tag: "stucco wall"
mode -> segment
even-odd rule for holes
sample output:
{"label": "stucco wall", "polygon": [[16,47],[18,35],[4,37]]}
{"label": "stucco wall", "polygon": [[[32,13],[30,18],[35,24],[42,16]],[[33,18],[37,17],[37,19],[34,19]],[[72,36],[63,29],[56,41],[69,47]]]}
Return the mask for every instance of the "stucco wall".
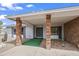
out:
{"label": "stucco wall", "polygon": [[33,37],[33,25],[28,23],[27,23],[25,31],[26,33],[26,39],[32,39]]}
{"label": "stucco wall", "polygon": [[46,39],[46,35],[45,32],[46,34],[45,24],[43,27],[43,38]]}
{"label": "stucco wall", "polygon": [[[24,31],[24,36],[25,34],[24,38],[25,37],[24,39],[22,34],[22,37],[24,40],[27,39],[25,40],[30,39],[34,38],[34,27],[33,29],[34,26],[31,24],[27,22],[26,23]],[[12,28],[7,28],[8,40],[15,40],[16,38],[16,34],[13,34],[13,37],[12,34]],[[40,24],[39,26],[35,26],[38,27],[43,27],[43,37],[45,40],[46,36],[45,33],[46,35],[45,31],[46,33],[45,25],[41,26]],[[57,36],[53,36],[52,34],[51,38],[53,39],[58,38]],[[14,39],[9,39],[9,38],[13,38]]]}
{"label": "stucco wall", "polygon": [[[28,23],[27,23],[24,30],[25,34],[24,32],[25,37],[24,39],[22,34],[22,38],[25,40],[26,39],[32,39],[33,37],[33,25],[32,25]],[[16,34],[12,34],[12,28],[6,28],[7,36],[7,41],[11,41],[16,39]]]}
{"label": "stucco wall", "polygon": [[12,41],[13,40],[12,35],[12,28],[10,27],[11,28],[6,28],[6,31],[5,31],[7,34],[7,41]]}
{"label": "stucco wall", "polygon": [[[43,29],[43,38],[46,39],[46,29],[44,24]],[[59,39],[59,36],[57,35],[51,35],[51,38],[54,39]]]}
{"label": "stucco wall", "polygon": [[65,40],[76,45],[78,45],[79,43],[79,17],[76,18],[64,24],[64,30]]}

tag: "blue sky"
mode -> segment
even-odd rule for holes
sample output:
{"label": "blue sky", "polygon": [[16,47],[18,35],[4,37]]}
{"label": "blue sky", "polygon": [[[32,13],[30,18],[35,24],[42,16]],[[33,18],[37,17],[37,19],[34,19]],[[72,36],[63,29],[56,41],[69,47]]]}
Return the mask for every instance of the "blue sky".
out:
{"label": "blue sky", "polygon": [[0,2],[0,12],[1,20],[0,21],[1,21],[8,25],[13,24],[14,24],[16,23],[12,21],[5,18],[4,17],[4,16],[9,15],[24,14],[22,13],[34,12],[44,10],[48,10],[55,9],[64,8],[68,7],[79,6],[79,3],[34,3],[36,4],[32,3],[24,3],[10,4],[6,4],[8,3],[2,4]]}
{"label": "blue sky", "polygon": [[[33,4],[35,3],[31,4],[33,3],[17,3],[19,4],[15,4],[7,5],[8,6],[2,5],[0,3],[0,15],[3,15],[1,14],[6,15],[4,14],[8,15],[12,15],[25,13],[35,11],[45,10],[56,9],[62,8],[75,6],[79,6],[79,4],[75,3],[39,3]],[[12,6],[11,7],[11,5],[12,5]],[[4,9],[1,9],[2,8]],[[14,8],[15,8],[15,9],[14,10]]]}

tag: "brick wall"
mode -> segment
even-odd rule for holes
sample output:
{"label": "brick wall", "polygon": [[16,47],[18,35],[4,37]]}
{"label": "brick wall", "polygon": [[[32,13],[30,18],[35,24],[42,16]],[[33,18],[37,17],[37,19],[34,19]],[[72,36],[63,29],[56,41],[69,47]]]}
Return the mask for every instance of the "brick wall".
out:
{"label": "brick wall", "polygon": [[79,42],[79,17],[76,18],[64,24],[64,30],[65,40],[76,45],[78,48]]}

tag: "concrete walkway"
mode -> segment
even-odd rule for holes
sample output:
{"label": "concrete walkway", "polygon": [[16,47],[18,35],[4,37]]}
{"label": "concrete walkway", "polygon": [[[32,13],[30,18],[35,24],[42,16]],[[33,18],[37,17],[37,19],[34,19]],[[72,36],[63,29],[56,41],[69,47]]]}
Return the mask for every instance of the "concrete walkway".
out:
{"label": "concrete walkway", "polygon": [[79,56],[79,51],[72,51],[68,50],[54,49],[52,48],[51,50],[47,50],[43,48],[30,46],[26,46],[22,45],[23,46],[17,46],[4,52],[0,54],[2,56]]}
{"label": "concrete walkway", "polygon": [[5,42],[6,46],[2,48],[0,48],[0,53],[4,53],[3,52],[8,50],[14,47],[15,47],[15,45],[10,43],[6,43]]}

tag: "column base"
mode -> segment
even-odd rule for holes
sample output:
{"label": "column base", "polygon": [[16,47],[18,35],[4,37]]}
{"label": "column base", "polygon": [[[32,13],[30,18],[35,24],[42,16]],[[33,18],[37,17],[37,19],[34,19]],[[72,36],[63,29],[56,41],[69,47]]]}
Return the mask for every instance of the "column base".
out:
{"label": "column base", "polygon": [[51,40],[46,40],[46,49],[51,49]]}
{"label": "column base", "polygon": [[19,36],[16,40],[16,44],[17,46],[22,45],[21,37],[20,39]]}
{"label": "column base", "polygon": [[22,43],[20,42],[16,42],[16,46],[22,45]]}

